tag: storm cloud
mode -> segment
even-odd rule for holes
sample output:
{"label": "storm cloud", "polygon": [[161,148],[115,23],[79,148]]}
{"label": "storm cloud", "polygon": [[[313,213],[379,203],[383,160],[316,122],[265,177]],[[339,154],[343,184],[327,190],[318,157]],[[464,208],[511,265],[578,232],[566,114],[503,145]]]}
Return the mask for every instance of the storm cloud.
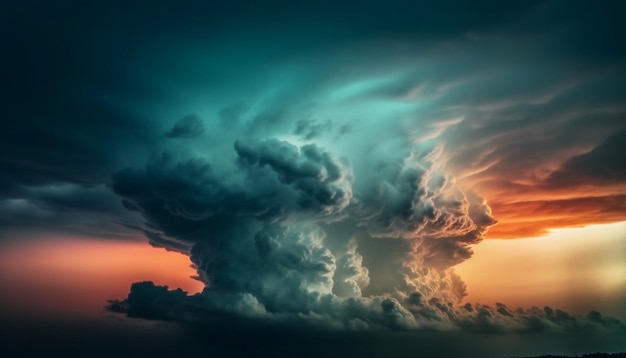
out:
{"label": "storm cloud", "polygon": [[133,317],[179,321],[209,321],[218,316],[348,330],[405,329],[458,329],[483,332],[624,331],[623,323],[595,312],[581,318],[551,307],[514,310],[503,304],[488,306],[462,302],[469,289],[453,268],[472,257],[472,248],[486,237],[507,238],[540,235],[550,228],[626,220],[623,150],[626,108],[623,4],[613,0],[594,7],[579,1],[543,1],[430,4],[351,2],[294,5],[280,1],[261,7],[251,2],[191,2],[181,11],[171,2],[125,4],[117,1],[81,6],[72,0],[54,4],[35,1],[30,4],[9,4],[0,16],[0,28],[8,55],[0,59],[4,71],[0,111],[0,238],[8,241],[19,230],[76,232],[115,237],[141,232],[152,245],[188,255],[206,289],[195,296],[147,282],[133,284],[129,298],[114,302],[109,308]]}
{"label": "storm cloud", "polygon": [[[199,323],[219,313],[247,317],[255,320],[297,323],[312,327],[356,330],[371,329],[460,329],[482,332],[514,332],[604,330],[625,330],[625,326],[614,318],[601,319],[592,313],[589,317],[578,317],[550,308],[512,311],[503,304],[495,306],[460,304],[466,293],[466,286],[451,268],[472,256],[471,245],[480,242],[490,226],[496,223],[485,200],[474,193],[466,194],[456,186],[453,178],[442,173],[438,164],[441,152],[422,143],[404,151],[408,156],[398,158],[395,151],[388,154],[389,168],[374,160],[368,163],[373,167],[360,172],[353,171],[348,152],[342,160],[312,144],[297,146],[281,140],[272,139],[248,144],[236,140],[232,150],[238,153],[233,163],[220,162],[221,169],[199,159],[170,162],[167,157],[143,169],[126,169],[113,176],[112,189],[125,200],[127,207],[143,214],[146,227],[157,231],[159,240],[152,244],[180,251],[179,242],[189,245],[188,254],[206,286],[202,293],[190,296],[179,290],[172,291],[149,282],[134,284],[127,300],[113,302],[108,308],[135,317]],[[369,256],[382,253],[359,252],[359,243],[368,246],[372,240],[397,249],[384,249],[390,275],[383,280],[369,275],[376,267],[367,267]],[[369,286],[375,286],[378,294],[363,294]],[[170,247],[163,237],[172,238]]]}
{"label": "storm cloud", "polygon": [[[356,173],[350,164],[349,153],[338,157],[313,144],[298,146],[282,140],[270,139],[248,143],[238,140],[232,144],[237,156],[233,163],[221,162],[215,166],[201,158],[176,160],[166,157],[141,169],[126,169],[114,175],[111,184],[112,190],[123,198],[127,208],[140,212],[146,220],[146,229],[157,230],[158,238],[169,237],[173,243],[182,242],[190,245],[189,254],[207,288],[198,300],[208,308],[247,315],[316,315],[337,325],[382,327],[389,325],[409,328],[420,325],[400,301],[412,294],[447,303],[460,301],[465,293],[461,282],[449,269],[472,255],[469,245],[479,242],[489,227],[495,223],[488,206],[476,194],[469,198],[454,185],[454,181],[437,170],[438,151],[434,148],[405,149],[406,157],[391,153],[385,158],[390,167],[377,170],[381,162],[371,161],[372,168]],[[387,296],[363,296],[360,291],[369,285],[389,285],[388,282],[372,282],[363,263],[365,259],[358,250],[358,240],[404,241],[404,251],[397,252],[395,278]],[[169,247],[160,239],[155,245]]]}

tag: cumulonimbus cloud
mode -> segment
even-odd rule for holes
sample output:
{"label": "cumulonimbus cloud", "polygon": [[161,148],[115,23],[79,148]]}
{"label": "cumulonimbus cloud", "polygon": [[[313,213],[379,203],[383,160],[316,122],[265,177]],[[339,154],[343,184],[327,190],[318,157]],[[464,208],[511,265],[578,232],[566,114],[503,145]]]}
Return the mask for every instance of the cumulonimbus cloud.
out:
{"label": "cumulonimbus cloud", "polygon": [[[274,138],[263,140],[236,140],[233,144],[234,160],[213,163],[201,158],[175,158],[166,156],[142,168],[130,168],[113,175],[111,188],[122,197],[127,208],[139,212],[146,219],[145,229],[154,245],[188,254],[206,286],[202,293],[191,295],[147,282],[133,284],[127,300],[113,302],[108,308],[137,317],[184,321],[202,321],[206,315],[225,314],[340,329],[404,329],[457,328],[481,331],[532,331],[544,329],[573,330],[597,327],[624,329],[622,322],[594,314],[586,318],[576,317],[551,308],[512,311],[503,304],[492,307],[477,304],[460,306],[467,287],[452,268],[472,256],[471,245],[479,243],[488,229],[496,223],[485,200],[474,192],[464,192],[442,168],[438,146],[406,143],[404,150],[352,165],[350,160],[361,153],[335,153],[316,144],[297,144]],[[377,244],[382,250],[371,250]]]}

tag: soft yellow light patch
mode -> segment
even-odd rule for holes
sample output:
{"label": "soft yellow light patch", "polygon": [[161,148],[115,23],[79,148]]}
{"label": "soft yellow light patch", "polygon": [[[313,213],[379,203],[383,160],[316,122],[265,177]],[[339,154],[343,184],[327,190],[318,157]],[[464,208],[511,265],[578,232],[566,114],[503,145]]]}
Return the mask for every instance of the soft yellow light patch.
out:
{"label": "soft yellow light patch", "polygon": [[468,285],[469,295],[465,301],[488,303],[501,302],[516,307],[551,305],[582,313],[594,309],[603,309],[609,313],[620,315],[626,314],[626,306],[619,304],[620,297],[626,290],[626,222],[596,225],[579,228],[557,229],[542,237],[511,240],[487,240],[474,247],[475,255],[457,267],[457,271]]}

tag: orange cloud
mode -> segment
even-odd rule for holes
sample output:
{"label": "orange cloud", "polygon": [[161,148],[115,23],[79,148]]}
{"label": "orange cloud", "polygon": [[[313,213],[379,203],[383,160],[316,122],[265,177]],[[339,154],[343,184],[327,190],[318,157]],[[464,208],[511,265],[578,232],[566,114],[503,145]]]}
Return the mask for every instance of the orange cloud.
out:
{"label": "orange cloud", "polygon": [[525,151],[535,153],[526,157],[520,149],[515,155],[524,157],[524,160],[513,158],[488,167],[483,170],[463,175],[463,169],[459,168],[463,184],[477,189],[488,201],[499,224],[491,229],[487,237],[492,238],[514,238],[544,235],[552,228],[580,227],[593,224],[610,223],[626,220],[626,166],[621,155],[626,141],[626,132],[620,132],[610,136],[587,152],[570,152],[569,156],[559,155],[559,162],[555,161],[554,155],[549,152],[545,152],[545,157],[529,148]]}
{"label": "orange cloud", "polygon": [[626,194],[621,194],[598,196],[583,196],[587,193],[583,192],[581,197],[560,198],[558,195],[555,199],[545,192],[543,196],[535,192],[536,198],[527,201],[525,197],[519,198],[516,202],[515,197],[508,197],[498,201],[498,196],[490,196],[496,199],[488,200],[494,214],[499,223],[490,229],[488,238],[514,238],[544,235],[551,229],[555,228],[578,227],[594,224],[609,223],[626,220]]}
{"label": "orange cloud", "polygon": [[509,203],[491,202],[490,204],[499,224],[490,230],[488,237],[493,238],[511,238],[535,236],[546,234],[551,228],[578,227],[593,224],[617,222],[626,220],[626,195],[609,195],[598,197],[583,197],[568,199],[561,199],[551,200],[547,197],[545,200],[523,201]]}

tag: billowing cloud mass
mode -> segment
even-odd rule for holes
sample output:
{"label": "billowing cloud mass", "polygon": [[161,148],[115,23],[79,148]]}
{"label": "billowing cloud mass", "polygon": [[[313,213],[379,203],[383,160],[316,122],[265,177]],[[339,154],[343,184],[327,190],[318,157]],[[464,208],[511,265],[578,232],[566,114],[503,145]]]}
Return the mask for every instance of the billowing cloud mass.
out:
{"label": "billowing cloud mass", "polygon": [[183,11],[167,1],[147,4],[109,1],[82,7],[69,1],[32,6],[13,4],[0,13],[0,28],[8,55],[0,59],[3,68],[0,141],[0,239],[10,241],[18,231],[69,232],[85,235],[125,237],[143,233],[151,245],[188,255],[206,289],[195,296],[148,282],[134,283],[127,299],[113,302],[109,308],[136,317],[192,322],[222,314],[246,319],[350,330],[385,329],[460,329],[483,332],[532,331],[624,330],[624,324],[595,311],[582,318],[551,307],[514,309],[501,304],[490,306],[463,302],[468,288],[453,268],[472,257],[472,247],[487,237],[515,238],[539,235],[552,228],[626,220],[626,174],[623,157],[626,107],[626,60],[623,12],[617,1],[594,7],[578,1],[495,1],[438,3],[316,2],[299,6],[277,0],[276,6],[260,6],[255,2],[191,2]]}
{"label": "billowing cloud mass", "polygon": [[[231,149],[237,154],[232,162],[212,163],[202,158],[164,158],[143,168],[130,168],[114,174],[111,184],[113,191],[123,197],[125,206],[142,214],[155,245],[174,250],[189,247],[188,253],[207,287],[203,296],[205,307],[247,315],[316,316],[340,326],[388,326],[416,327],[421,324],[401,301],[412,302],[418,312],[424,309],[415,297],[449,303],[458,303],[465,293],[462,281],[449,269],[471,256],[470,244],[479,242],[488,228],[495,223],[484,200],[475,195],[469,198],[454,185],[454,181],[439,170],[437,148],[408,147],[371,161],[356,173],[350,163],[350,153],[336,155],[314,144],[295,145],[286,141],[272,138],[258,141],[235,140]],[[393,277],[392,281],[372,282],[357,246],[363,240],[400,241],[402,249],[389,259]],[[390,295],[363,296],[362,290],[370,285],[384,287]]]}
{"label": "billowing cloud mass", "polygon": [[[550,307],[512,310],[501,304],[493,307],[460,303],[466,294],[465,284],[452,268],[472,256],[471,245],[479,243],[496,222],[486,201],[476,193],[463,191],[443,169],[442,150],[430,141],[413,141],[400,135],[380,140],[377,132],[366,135],[362,144],[371,153],[365,161],[361,151],[341,151],[339,146],[330,144],[328,149],[310,141],[277,139],[268,133],[264,139],[237,139],[223,156],[230,159],[211,161],[202,156],[177,158],[166,155],[143,167],[131,167],[116,173],[109,185],[123,200],[127,208],[142,214],[151,244],[188,254],[206,286],[202,293],[191,296],[146,282],[133,284],[127,300],[114,302],[109,308],[136,317],[201,322],[203,315],[224,314],[337,329],[465,329],[473,331],[516,331],[602,329],[621,330],[626,328],[620,321],[594,313],[586,318],[578,318]],[[231,131],[242,134],[249,123],[244,122]],[[385,263],[368,267],[374,256]],[[378,244],[378,251],[359,249]],[[386,272],[384,276],[373,276],[373,270]]]}

